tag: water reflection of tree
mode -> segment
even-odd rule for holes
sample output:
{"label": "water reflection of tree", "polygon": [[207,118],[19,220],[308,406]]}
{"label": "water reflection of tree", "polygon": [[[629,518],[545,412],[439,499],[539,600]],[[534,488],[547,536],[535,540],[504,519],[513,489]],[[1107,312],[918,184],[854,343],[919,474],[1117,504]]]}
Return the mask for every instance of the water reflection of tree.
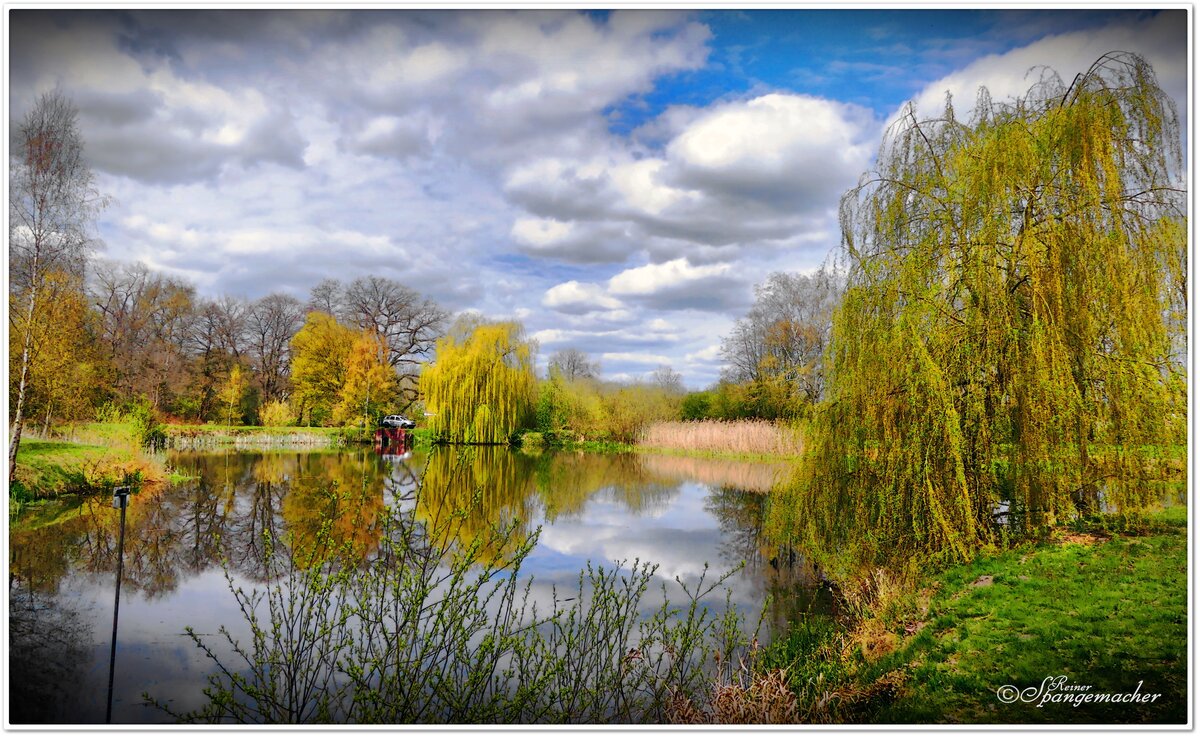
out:
{"label": "water reflection of tree", "polygon": [[437,548],[447,548],[453,543],[465,544],[477,540],[497,540],[489,534],[494,528],[516,527],[516,533],[498,542],[499,548],[492,545],[482,547],[477,554],[481,556],[502,557],[511,552],[505,543],[524,539],[528,534],[533,511],[534,459],[496,446],[479,446],[466,448],[437,448],[429,454],[421,481],[421,491],[416,504],[416,519],[441,538],[431,541]]}
{"label": "water reflection of tree", "polygon": [[[123,590],[154,598],[174,591],[182,578],[201,572],[227,557],[241,574],[262,581],[263,540],[284,538],[279,532],[294,526],[298,541],[312,538],[323,515],[331,520],[333,535],[362,558],[378,543],[378,517],[384,504],[380,481],[382,466],[377,457],[366,453],[322,454],[227,454],[203,458],[193,454],[183,458],[181,467],[194,477],[180,484],[148,486],[135,493],[127,510]],[[63,522],[31,530],[13,530],[9,564],[13,574],[37,591],[56,592],[60,580],[72,569],[96,575],[115,574],[120,517],[106,494],[82,500],[71,516]],[[331,508],[323,489],[336,491],[337,501]]]}
{"label": "water reflection of tree", "polygon": [[581,453],[547,453],[536,457],[536,491],[542,503],[546,520],[551,523],[561,518],[576,518],[581,515],[588,500],[600,490],[610,490],[614,499],[636,513],[651,513],[663,511],[682,486],[678,480],[664,480],[648,471],[642,458],[635,454],[597,454]]}
{"label": "water reflection of tree", "polygon": [[[676,474],[664,473],[635,454],[545,453],[535,457],[493,447],[435,449],[425,458],[380,457],[368,451],[337,453],[182,454],[171,461],[193,477],[184,483],[139,491],[128,509],[125,558],[125,590],[153,597],[174,591],[181,581],[227,558],[234,569],[251,580],[266,581],[264,540],[288,540],[303,548],[317,538],[322,526],[329,526],[329,536],[361,562],[377,550],[384,505],[415,503],[412,492],[424,477],[419,513],[425,522],[457,517],[455,526],[431,524],[430,528],[457,530],[456,536],[472,540],[488,527],[513,523],[526,534],[540,511],[548,522],[583,515],[589,499],[600,493],[635,514],[661,513],[678,496],[683,483]],[[47,528],[13,533],[12,567],[38,590],[53,591],[64,574],[74,568],[98,575],[115,573],[119,515],[106,495],[83,501],[76,518]],[[761,523],[761,506],[744,507],[761,496],[738,496],[730,490],[709,511],[722,521],[730,562],[745,560],[760,566],[764,554],[753,546]]]}
{"label": "water reflection of tree", "polygon": [[66,705],[77,699],[83,685],[88,665],[88,653],[93,631],[77,610],[67,606],[56,596],[35,589],[12,578],[9,588],[9,718],[12,723],[24,724],[60,721]]}
{"label": "water reflection of tree", "polygon": [[831,594],[819,571],[807,557],[790,548],[771,541],[762,533],[768,504],[766,495],[727,486],[713,488],[706,500],[705,509],[717,519],[721,532],[720,552],[726,564],[731,567],[744,561],[746,575],[761,585],[764,594],[770,594],[772,605],[767,617],[777,631],[783,631],[782,626],[802,612],[828,612],[833,604]]}

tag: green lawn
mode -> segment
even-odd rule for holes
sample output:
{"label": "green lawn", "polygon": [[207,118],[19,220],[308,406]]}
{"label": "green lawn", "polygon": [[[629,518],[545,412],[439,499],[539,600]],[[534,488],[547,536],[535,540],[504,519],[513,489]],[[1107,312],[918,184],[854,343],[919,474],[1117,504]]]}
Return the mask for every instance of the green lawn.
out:
{"label": "green lawn", "polygon": [[[871,668],[876,675],[899,667],[907,675],[895,698],[870,710],[863,721],[878,723],[1185,723],[1187,716],[1187,551],[1186,510],[1177,507],[1157,519],[1152,529],[1141,535],[1063,535],[1054,543],[1021,547],[941,574],[923,628]],[[1092,687],[1083,694],[1132,693],[1162,695],[1151,703],[1023,703],[1003,704],[996,694],[1001,686],[1037,687],[1053,676],[1065,676],[1069,685]]]}
{"label": "green lawn", "polygon": [[27,437],[22,440],[19,448],[15,478],[10,483],[10,498],[23,502],[70,493],[79,493],[139,480],[154,480],[166,475],[160,465],[134,449],[121,443],[107,444],[78,443]]}

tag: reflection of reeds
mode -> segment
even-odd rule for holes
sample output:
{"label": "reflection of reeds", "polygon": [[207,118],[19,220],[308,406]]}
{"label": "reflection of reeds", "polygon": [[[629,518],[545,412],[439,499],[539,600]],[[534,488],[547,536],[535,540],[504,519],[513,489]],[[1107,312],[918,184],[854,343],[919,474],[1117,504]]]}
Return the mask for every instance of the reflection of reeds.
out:
{"label": "reflection of reeds", "polygon": [[338,435],[327,433],[316,433],[300,431],[281,433],[244,431],[225,434],[200,432],[187,433],[181,432],[170,435],[168,441],[171,448],[178,450],[198,450],[232,446],[238,449],[301,448],[323,448],[338,447],[342,445],[342,438]]}
{"label": "reflection of reeds", "polygon": [[672,479],[696,481],[710,486],[735,488],[740,490],[764,493],[770,492],[777,484],[786,481],[790,476],[793,467],[791,463],[775,462],[741,461],[728,459],[685,456],[642,455],[641,460],[644,467],[653,475]]}
{"label": "reflection of reeds", "polygon": [[647,447],[711,452],[793,456],[801,455],[803,448],[803,440],[799,431],[762,420],[740,420],[736,421],[703,421],[654,423],[644,430],[638,445]]}

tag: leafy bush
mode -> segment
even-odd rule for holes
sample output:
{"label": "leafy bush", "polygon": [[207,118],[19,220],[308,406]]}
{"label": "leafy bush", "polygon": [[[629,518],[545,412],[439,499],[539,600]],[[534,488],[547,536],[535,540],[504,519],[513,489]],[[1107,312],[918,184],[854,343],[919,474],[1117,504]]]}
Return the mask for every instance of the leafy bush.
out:
{"label": "leafy bush", "polygon": [[550,379],[540,383],[536,413],[537,429],[547,441],[600,441],[632,443],[646,427],[652,423],[678,418],[681,397],[667,389],[655,385],[607,383],[588,378],[569,380],[553,374]]}
{"label": "leafy bush", "polygon": [[163,447],[166,442],[166,434],[151,404],[144,397],[132,402],[127,412],[128,421],[132,423],[136,437],[140,445],[144,447],[157,448]]}
{"label": "leafy bush", "polygon": [[286,400],[276,400],[267,403],[263,408],[261,416],[262,425],[269,427],[280,427],[291,426],[294,422],[295,416],[294,412]]}

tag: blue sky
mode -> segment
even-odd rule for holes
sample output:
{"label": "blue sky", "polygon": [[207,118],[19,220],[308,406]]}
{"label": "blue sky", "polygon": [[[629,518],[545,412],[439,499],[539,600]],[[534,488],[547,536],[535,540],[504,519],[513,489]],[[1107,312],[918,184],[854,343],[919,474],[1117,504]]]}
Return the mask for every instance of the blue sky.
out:
{"label": "blue sky", "polygon": [[1068,80],[1106,51],[1121,49],[1146,55],[1186,120],[1187,18],[1183,10],[989,10],[539,11],[11,11],[8,18],[10,131],[37,95],[58,85],[74,99],[97,182],[115,201],[100,217],[101,258],[141,262],[196,283],[200,295],[256,298],[277,290],[303,298],[320,279],[380,274],[410,285],[454,311],[476,310],[490,317],[520,319],[546,355],[571,346],[597,357],[609,378],[636,379],[667,363],[698,388],[718,378],[720,340],[752,303],[755,285],[772,272],[814,269],[838,246],[837,199],[870,166],[887,121],[907,99],[934,114],[951,91],[960,111],[969,111],[982,84],[999,100],[1027,90],[1029,68],[1047,64]]}

